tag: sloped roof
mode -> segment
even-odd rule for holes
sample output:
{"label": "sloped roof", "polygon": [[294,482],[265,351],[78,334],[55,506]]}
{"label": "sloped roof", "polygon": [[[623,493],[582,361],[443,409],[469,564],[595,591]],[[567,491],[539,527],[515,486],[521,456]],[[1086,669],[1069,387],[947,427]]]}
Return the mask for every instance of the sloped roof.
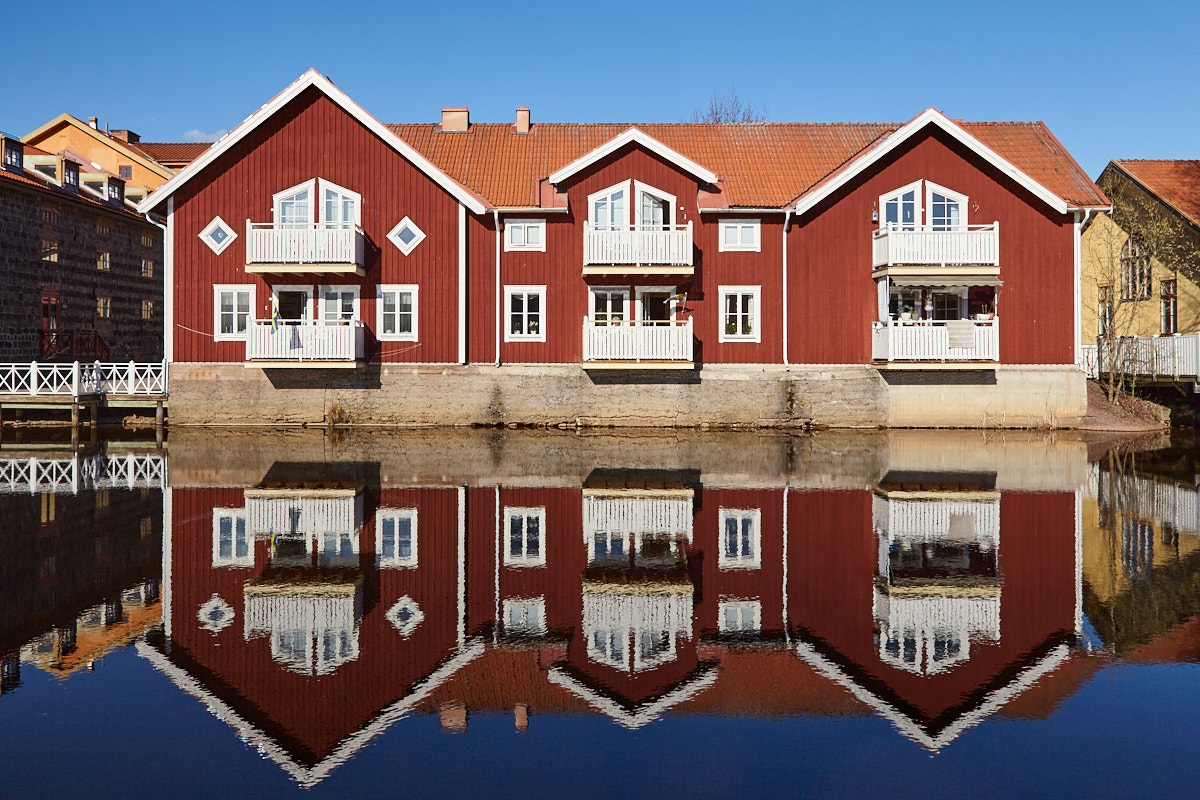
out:
{"label": "sloped roof", "polygon": [[[127,215],[141,222],[141,217],[130,208],[123,204],[119,206],[102,200],[84,190],[75,191],[64,188],[49,180],[35,170],[26,168],[19,173],[6,168],[0,170],[0,180],[8,181],[48,192],[62,199],[73,200],[97,208],[105,209],[115,213]],[[35,149],[28,145],[23,145],[26,152]]]}
{"label": "sloped roof", "polygon": [[1114,165],[1194,225],[1200,228],[1200,160],[1175,160],[1124,159],[1112,161]]}
{"label": "sloped roof", "polygon": [[[732,207],[780,208],[804,194],[877,140],[902,128],[898,123],[538,123],[526,134],[517,133],[512,123],[472,123],[467,133],[442,134],[435,123],[387,125],[389,129],[441,169],[499,207],[536,207],[539,181],[633,127],[717,174]],[[1107,206],[1108,201],[1042,122],[963,122],[959,126],[1072,206]]]}
{"label": "sloped roof", "polygon": [[128,145],[132,148],[142,151],[147,157],[161,163],[167,162],[172,163],[184,162],[189,163],[201,155],[211,147],[211,142],[148,142],[142,141]]}

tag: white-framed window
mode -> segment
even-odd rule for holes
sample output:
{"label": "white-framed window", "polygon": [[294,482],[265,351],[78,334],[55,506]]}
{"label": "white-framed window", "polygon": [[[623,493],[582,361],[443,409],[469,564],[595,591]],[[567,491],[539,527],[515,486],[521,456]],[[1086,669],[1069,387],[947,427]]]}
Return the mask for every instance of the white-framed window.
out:
{"label": "white-framed window", "polygon": [[1111,335],[1113,318],[1112,289],[1112,285],[1098,286],[1098,301],[1097,306],[1098,328],[1098,335],[1103,336]]}
{"label": "white-framed window", "polygon": [[504,251],[535,251],[546,252],[546,221],[542,219],[514,219],[505,221]]}
{"label": "white-framed window", "polygon": [[1160,334],[1165,335],[1172,335],[1177,333],[1177,282],[1174,278],[1160,281]]}
{"label": "white-framed window", "polygon": [[377,302],[376,335],[379,340],[418,341],[418,285],[412,285],[382,285],[378,287]]}
{"label": "white-framed window", "polygon": [[6,166],[10,166],[19,169],[23,168],[23,147],[19,144],[6,139],[4,149],[4,162]]}
{"label": "white-framed window", "polygon": [[240,340],[245,339],[248,333],[248,328],[252,321],[255,298],[255,285],[214,285],[214,341]]}
{"label": "white-framed window", "polygon": [[592,300],[590,314],[594,324],[604,326],[621,323],[627,321],[628,288],[622,287],[589,287],[589,291]]}
{"label": "white-framed window", "polygon": [[419,627],[425,616],[416,601],[406,595],[398,599],[384,616],[389,621],[402,637],[407,638]]}
{"label": "white-framed window", "polygon": [[217,215],[197,236],[218,256],[239,236],[234,229],[226,223]]}
{"label": "white-framed window", "polygon": [[720,286],[719,290],[720,304],[719,341],[724,342],[744,341],[749,342],[761,342],[760,322],[761,286]]}
{"label": "white-framed window", "polygon": [[953,231],[966,229],[968,212],[968,197],[926,180],[926,195],[927,223],[932,231]]}
{"label": "white-framed window", "polygon": [[642,230],[665,230],[670,228],[674,223],[676,200],[675,196],[641,182],[634,180],[634,192],[637,199],[636,213],[637,225]]}
{"label": "white-framed window", "polygon": [[758,569],[761,565],[761,509],[733,509],[721,508],[719,512],[719,542],[718,565],[720,569]]}
{"label": "white-framed window", "polygon": [[546,342],[545,305],[546,288],[544,284],[539,286],[505,286],[505,305],[507,317],[504,341],[533,341]]}
{"label": "white-framed window", "polygon": [[761,630],[761,602],[757,599],[720,599],[718,606],[718,626],[719,632],[727,634],[756,633]]}
{"label": "white-framed window", "polygon": [[1152,287],[1151,255],[1147,246],[1135,236],[1130,236],[1123,245],[1120,258],[1122,277],[1122,299],[1127,301],[1150,299]]}
{"label": "white-framed window", "polygon": [[880,215],[879,222],[881,228],[893,227],[903,230],[914,230],[922,224],[922,198],[921,189],[922,181],[918,180],[879,198]]}
{"label": "white-framed window", "polygon": [[588,209],[589,221],[598,231],[623,230],[628,226],[629,216],[628,212],[629,194],[631,181],[627,180],[588,196]]}
{"label": "white-framed window", "polygon": [[96,317],[102,319],[107,319],[111,318],[111,298],[106,296],[98,296],[96,304]]}
{"label": "white-framed window", "polygon": [[504,600],[503,613],[504,633],[513,634],[528,636],[538,636],[543,635],[547,632],[545,598],[543,596],[534,598],[513,598]]}
{"label": "white-framed window", "polygon": [[312,226],[314,219],[314,196],[316,189],[316,179],[314,178],[275,193],[272,198],[273,217],[275,224],[284,227],[308,228]]}
{"label": "white-framed window", "polygon": [[400,509],[380,508],[376,513],[376,559],[378,568],[413,568],[418,566],[417,508]]}
{"label": "white-framed window", "polygon": [[504,511],[504,565],[515,567],[539,567],[546,565],[545,540],[545,507],[506,507]]}
{"label": "white-framed window", "polygon": [[406,215],[389,233],[387,237],[405,256],[409,255],[425,237],[424,232]]}
{"label": "white-framed window", "polygon": [[359,319],[359,287],[355,285],[330,285],[320,287],[320,303],[319,314],[325,325],[347,324]]}
{"label": "white-framed window", "polygon": [[761,252],[761,220],[722,219],[718,221],[719,231],[719,239],[718,248],[719,252],[736,251],[744,251]]}
{"label": "white-framed window", "polygon": [[350,568],[359,567],[358,536],[356,531],[337,530],[321,532],[317,537],[318,541],[317,563],[319,567],[340,568]]}
{"label": "white-framed window", "polygon": [[214,508],[213,512],[212,567],[254,567],[254,555],[253,536],[248,532],[245,510],[241,509]]}
{"label": "white-framed window", "polygon": [[361,224],[361,195],[321,178],[320,185],[320,197],[319,222],[329,228],[350,228]]}

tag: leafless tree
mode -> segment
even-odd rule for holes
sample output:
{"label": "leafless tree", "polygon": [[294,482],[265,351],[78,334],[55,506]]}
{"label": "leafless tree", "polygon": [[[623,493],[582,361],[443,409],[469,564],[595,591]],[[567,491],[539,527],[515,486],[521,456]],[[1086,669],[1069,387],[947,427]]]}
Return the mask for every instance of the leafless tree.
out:
{"label": "leafless tree", "polygon": [[693,111],[690,121],[694,123],[756,123],[766,121],[767,113],[765,106],[756,106],[741,99],[734,86],[730,86],[729,90],[725,95],[714,91],[706,107],[698,107]]}

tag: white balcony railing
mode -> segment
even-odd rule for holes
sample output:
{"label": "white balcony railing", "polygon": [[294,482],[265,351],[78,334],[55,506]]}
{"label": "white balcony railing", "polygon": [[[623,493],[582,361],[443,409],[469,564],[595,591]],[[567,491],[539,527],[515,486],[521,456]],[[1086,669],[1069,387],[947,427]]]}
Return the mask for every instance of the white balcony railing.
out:
{"label": "white balcony railing", "polygon": [[584,265],[641,265],[693,266],[693,245],[692,222],[681,225],[659,226],[653,228],[634,225],[628,226],[597,226],[592,223],[585,223],[584,236]]}
{"label": "white balcony railing", "polygon": [[598,325],[588,317],[583,322],[583,340],[582,353],[584,362],[609,361],[662,361],[693,362],[692,319],[659,323]]}
{"label": "white balcony railing", "polygon": [[1096,345],[1084,345],[1085,365],[1090,378],[1110,371],[1154,379],[1185,380],[1200,381],[1200,334],[1142,337],[1098,337]]}
{"label": "white balcony railing", "polygon": [[998,319],[981,321],[967,320],[911,322],[892,320],[873,323],[872,355],[875,361],[999,361]]}
{"label": "white balcony railing", "polygon": [[362,267],[364,263],[365,240],[362,228],[355,226],[316,224],[293,224],[253,223],[246,220],[246,265],[333,265]]}
{"label": "white balcony railing", "polygon": [[0,363],[0,395],[57,396],[116,395],[158,396],[167,393],[167,368],[165,362],[140,362],[108,363],[96,362],[46,363]]}
{"label": "white balcony railing", "polygon": [[659,535],[692,540],[693,526],[693,502],[691,498],[664,497],[595,497],[585,496],[583,500],[583,532],[585,544],[591,545],[596,534],[622,534],[626,533]]}
{"label": "white balcony railing", "polygon": [[361,322],[353,321],[346,324],[331,324],[304,322],[296,324],[288,323],[273,326],[270,320],[257,320],[249,327],[246,346],[246,360],[337,362],[342,361],[355,361],[363,359],[364,329]]}
{"label": "white balcony railing", "polygon": [[873,268],[898,265],[998,265],[999,222],[990,225],[962,226],[955,230],[934,230],[928,226],[918,226],[907,229],[893,223],[873,232]]}

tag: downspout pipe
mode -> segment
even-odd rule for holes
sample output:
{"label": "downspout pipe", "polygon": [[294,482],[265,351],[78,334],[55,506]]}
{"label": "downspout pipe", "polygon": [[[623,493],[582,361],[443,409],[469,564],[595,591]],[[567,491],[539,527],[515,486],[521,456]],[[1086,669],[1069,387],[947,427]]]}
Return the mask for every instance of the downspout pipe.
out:
{"label": "downspout pipe", "polygon": [[783,351],[782,360],[786,370],[790,371],[789,356],[789,318],[788,295],[789,274],[788,265],[788,244],[787,237],[793,208],[787,208],[782,229],[782,347]]}
{"label": "downspout pipe", "polygon": [[501,278],[501,226],[499,210],[493,210],[495,229],[495,354],[495,366],[499,366],[501,362],[502,315]]}

